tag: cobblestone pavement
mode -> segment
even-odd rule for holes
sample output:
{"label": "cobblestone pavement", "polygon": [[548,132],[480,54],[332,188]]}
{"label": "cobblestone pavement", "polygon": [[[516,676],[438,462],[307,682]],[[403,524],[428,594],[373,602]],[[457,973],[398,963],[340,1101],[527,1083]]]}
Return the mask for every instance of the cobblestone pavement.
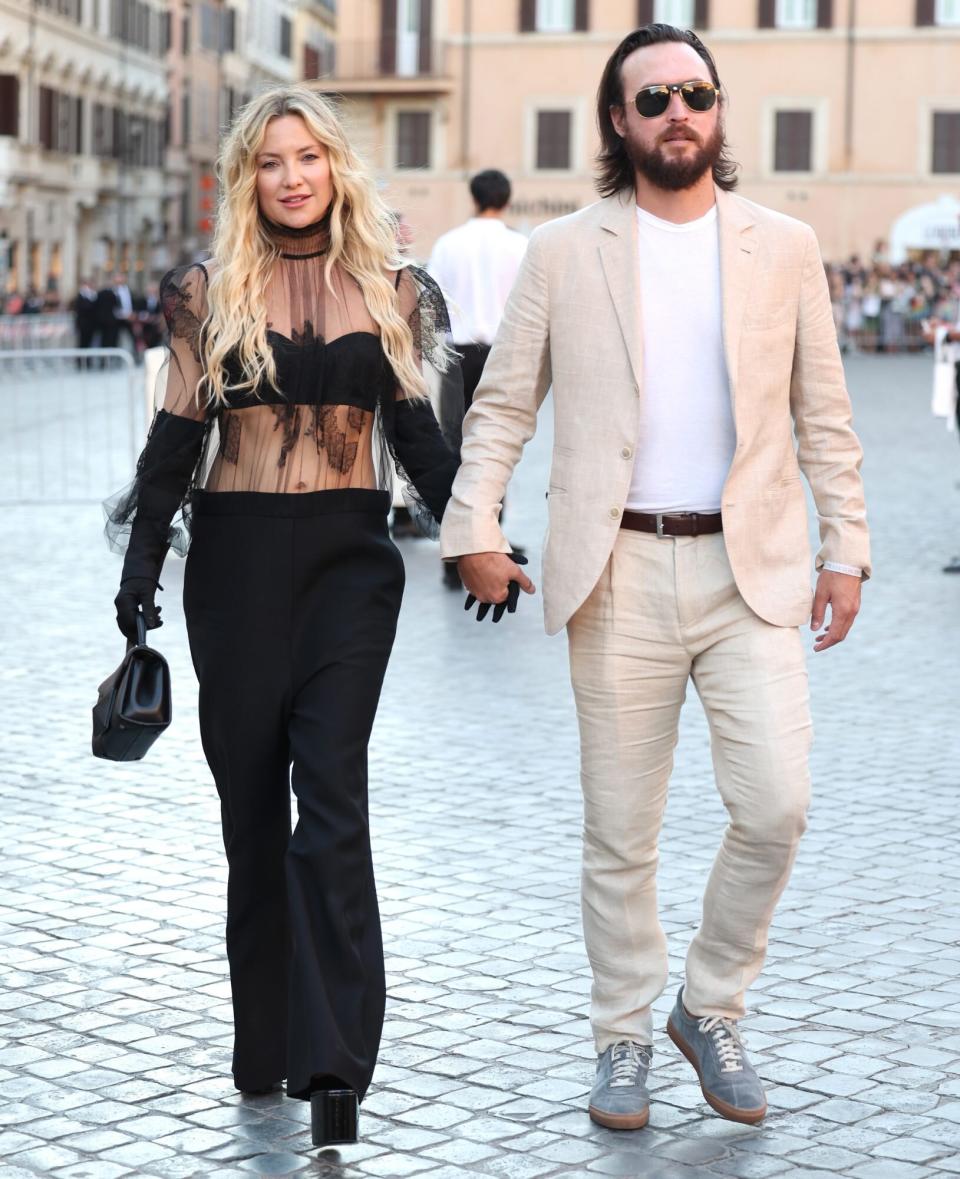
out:
{"label": "cobblestone pavement", "polygon": [[[164,578],[166,626],[158,636],[173,668],[176,722],[144,762],[122,767],[89,757],[89,711],[98,681],[121,656],[110,608],[119,566],[99,540],[99,508],[89,504],[8,508],[0,524],[3,552],[0,695],[4,751],[0,771],[4,823],[0,920],[0,1173],[7,1179],[284,1175],[534,1179],[562,1174],[686,1179],[848,1175],[860,1179],[905,1179],[960,1174],[960,903],[957,716],[959,579],[942,576],[939,565],[960,547],[958,442],[928,416],[929,361],[872,356],[849,362],[875,535],[876,575],[849,643],[811,660],[816,725],[815,802],[793,879],[775,920],[768,966],[752,994],[746,1037],[769,1088],[770,1117],[757,1129],[722,1121],[705,1106],[690,1069],[662,1033],[724,816],[712,785],[706,729],[694,697],[686,709],[663,842],[660,899],[672,955],[671,985],[658,1004],[652,1115],[648,1129],[626,1134],[594,1128],[583,1109],[594,1066],[585,1015],[589,986],[578,913],[579,802],[575,726],[563,638],[544,638],[537,604],[528,599],[501,626],[477,625],[440,583],[437,549],[425,542],[404,542],[409,577],[401,627],[370,754],[375,855],[386,935],[390,1000],[381,1061],[362,1115],[362,1144],[335,1152],[310,1150],[307,1106],[280,1096],[242,1100],[229,1083],[231,1021],[222,941],[224,876],[215,794],[201,755],[179,598],[183,564],[172,560]],[[535,549],[543,528],[548,422],[519,472],[507,529]]]}

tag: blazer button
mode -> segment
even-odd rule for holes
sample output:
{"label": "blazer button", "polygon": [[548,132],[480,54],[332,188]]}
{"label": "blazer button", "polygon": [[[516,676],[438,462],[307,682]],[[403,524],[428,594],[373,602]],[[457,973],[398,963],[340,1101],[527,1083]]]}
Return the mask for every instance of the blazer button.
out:
{"label": "blazer button", "polygon": [[617,519],[620,515],[620,508],[612,507],[609,511],[610,518]]}
{"label": "blazer button", "polygon": [[624,447],[621,449],[620,454],[622,458],[626,459],[630,459],[632,456],[632,451],[630,447]]}

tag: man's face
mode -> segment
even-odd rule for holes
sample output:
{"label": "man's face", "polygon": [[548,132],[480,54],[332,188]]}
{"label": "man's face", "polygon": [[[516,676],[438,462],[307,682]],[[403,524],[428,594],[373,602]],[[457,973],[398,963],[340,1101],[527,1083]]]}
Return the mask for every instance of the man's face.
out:
{"label": "man's face", "polygon": [[615,129],[623,138],[627,152],[636,170],[655,186],[668,191],[680,191],[692,187],[713,167],[724,147],[724,131],[719,101],[707,112],[690,111],[678,93],[672,94],[666,112],[654,118],[642,118],[633,101],[638,91],[648,86],[696,81],[712,81],[706,64],[693,47],[683,43],[667,42],[638,49],[624,60],[621,70],[624,100],[623,107],[612,107],[610,112]]}

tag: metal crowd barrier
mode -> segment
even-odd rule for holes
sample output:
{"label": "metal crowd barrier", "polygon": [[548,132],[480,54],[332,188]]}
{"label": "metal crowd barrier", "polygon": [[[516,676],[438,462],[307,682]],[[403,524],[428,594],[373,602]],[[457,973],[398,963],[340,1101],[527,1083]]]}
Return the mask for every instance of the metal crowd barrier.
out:
{"label": "metal crowd barrier", "polygon": [[147,422],[142,372],[135,368],[132,355],[121,348],[44,348],[36,349],[0,350],[0,414],[5,425],[0,435],[0,505],[99,502],[132,480],[136,461],[143,444]]}
{"label": "metal crowd barrier", "polygon": [[17,350],[60,349],[73,347],[76,334],[72,315],[60,313],[42,313],[35,315],[0,315],[0,351]]}

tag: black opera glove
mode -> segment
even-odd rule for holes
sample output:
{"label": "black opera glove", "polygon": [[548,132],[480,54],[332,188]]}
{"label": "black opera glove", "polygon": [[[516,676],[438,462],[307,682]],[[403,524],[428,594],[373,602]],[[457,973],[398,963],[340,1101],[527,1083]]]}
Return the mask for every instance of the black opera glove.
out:
{"label": "black opera glove", "polygon": [[[519,598],[520,586],[516,580],[511,579],[508,584],[507,598],[503,602],[495,604],[486,602],[479,603],[476,618],[478,622],[483,621],[493,606],[492,622],[498,623],[505,613],[515,614]],[[528,559],[519,553],[510,552],[509,556],[516,565],[528,565]],[[468,593],[464,606],[465,611],[469,611],[477,601],[473,594]]]}
{"label": "black opera glove", "polygon": [[160,616],[162,608],[155,603],[156,590],[164,588],[152,579],[139,577],[132,577],[123,579],[118,593],[114,601],[118,628],[128,640],[135,642],[137,638],[136,620],[138,613],[142,610],[147,629],[155,629],[163,625]]}
{"label": "black opera glove", "polygon": [[160,611],[154,600],[163,563],[170,545],[170,523],[182,504],[201,453],[205,434],[205,424],[160,410],[157,415],[139,462],[134,492],[130,505],[134,512],[121,576],[120,591],[115,600],[118,627],[129,638],[136,639],[136,613],[142,607],[148,629],[161,626]]}

